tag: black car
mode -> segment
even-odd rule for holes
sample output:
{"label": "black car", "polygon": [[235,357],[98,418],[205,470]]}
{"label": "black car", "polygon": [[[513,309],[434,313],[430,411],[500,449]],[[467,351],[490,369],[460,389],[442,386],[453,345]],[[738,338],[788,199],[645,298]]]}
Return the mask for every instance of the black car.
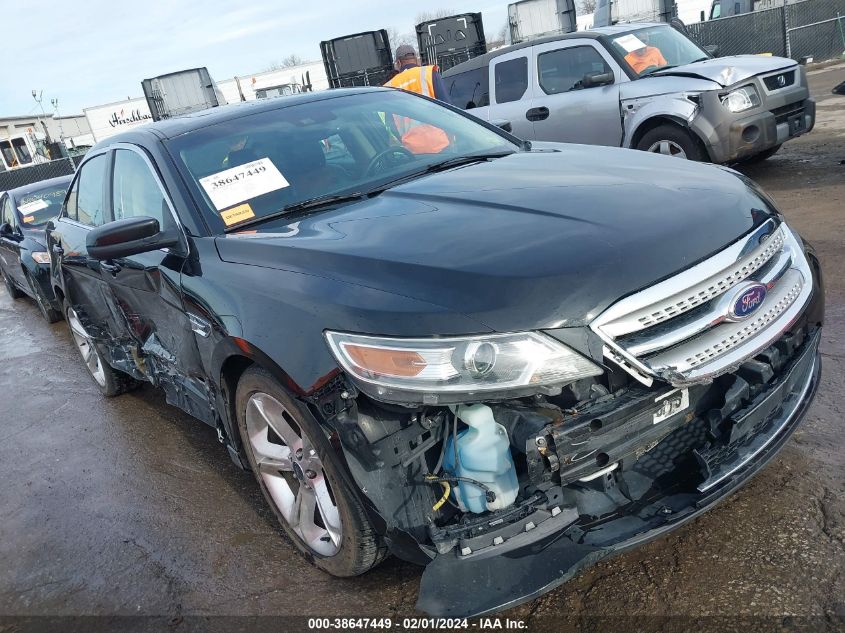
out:
{"label": "black car", "polygon": [[340,577],[364,573],[389,553],[426,566],[417,608],[430,614],[468,616],[511,606],[548,590],[604,556],[655,537],[688,521],[746,482],[781,448],[798,424],[817,389],[824,296],[817,258],[752,181],[730,170],[625,149],[525,143],[452,107],[400,91],[362,88],[303,95],[225,107],[159,122],[112,138],[89,151],[70,188],[62,214],[48,232],[55,288],[78,346],[103,394],[113,396],[144,380],[163,388],[168,401],[214,427],[234,462],[251,471],[292,542],[319,567]]}
{"label": "black car", "polygon": [[28,185],[0,194],[0,269],[7,291],[12,298],[21,298],[27,295],[35,299],[44,318],[51,324],[61,319],[61,306],[57,303],[53,293],[50,275],[50,258],[45,245],[45,226],[59,214],[72,176],[63,176]]}

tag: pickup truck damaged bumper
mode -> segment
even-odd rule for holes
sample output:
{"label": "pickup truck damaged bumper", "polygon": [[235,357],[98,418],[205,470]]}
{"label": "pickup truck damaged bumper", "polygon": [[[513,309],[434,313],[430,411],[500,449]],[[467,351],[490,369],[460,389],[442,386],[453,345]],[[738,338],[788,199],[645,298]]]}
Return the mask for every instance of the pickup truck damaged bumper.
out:
{"label": "pickup truck damaged bumper", "polygon": [[[820,330],[815,330],[767,390],[732,418],[734,426],[742,429],[728,447],[715,453],[695,452],[707,476],[690,484],[666,487],[656,494],[653,489],[642,493],[630,511],[606,514],[604,518],[585,523],[575,508],[556,508],[545,522],[533,525],[504,542],[504,547],[488,547],[461,555],[460,548],[436,556],[427,566],[422,578],[417,609],[434,616],[464,617],[477,616],[515,606],[540,595],[567,581],[585,568],[602,559],[659,537],[702,514],[748,481],[776,455],[801,421],[815,394],[819,381],[821,362],[818,352]],[[675,433],[685,432],[681,427]]]}

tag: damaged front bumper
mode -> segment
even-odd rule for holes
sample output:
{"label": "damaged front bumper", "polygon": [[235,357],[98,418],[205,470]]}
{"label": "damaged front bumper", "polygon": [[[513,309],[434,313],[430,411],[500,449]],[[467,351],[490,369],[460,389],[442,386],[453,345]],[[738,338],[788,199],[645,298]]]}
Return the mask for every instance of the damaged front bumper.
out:
{"label": "damaged front bumper", "polygon": [[[791,361],[754,397],[743,386],[729,385],[724,392],[723,411],[740,402],[746,403],[721,418],[717,404],[706,403],[708,415],[678,414],[664,421],[674,428],[651,447],[639,432],[636,441],[626,441],[626,433],[618,433],[614,444],[617,454],[608,456],[608,464],[621,464],[593,479],[561,463],[561,482],[573,479],[573,486],[564,484],[554,498],[537,499],[534,506],[522,504],[523,516],[508,525],[506,532],[490,526],[473,539],[459,540],[457,548],[436,556],[426,567],[416,608],[431,615],[461,617],[480,615],[514,606],[549,591],[600,559],[647,542],[683,524],[710,508],[753,477],[781,448],[802,419],[817,389],[821,367],[818,351],[820,331],[808,334]],[[652,421],[664,409],[652,399],[653,407],[643,407],[638,414],[658,428]],[[643,448],[649,449],[628,467],[624,462]],[[714,430],[725,438],[726,443],[708,441]],[[557,451],[562,462],[567,456],[566,448]],[[637,422],[627,423],[626,429],[637,429]],[[697,394],[690,394],[692,409]]]}

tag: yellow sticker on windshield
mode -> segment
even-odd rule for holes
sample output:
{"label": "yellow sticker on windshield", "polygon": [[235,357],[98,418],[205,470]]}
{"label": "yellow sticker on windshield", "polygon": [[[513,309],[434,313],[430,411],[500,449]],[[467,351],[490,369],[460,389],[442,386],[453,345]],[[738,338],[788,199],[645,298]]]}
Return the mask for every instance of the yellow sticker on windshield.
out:
{"label": "yellow sticker on windshield", "polygon": [[221,217],[227,227],[231,226],[249,219],[255,217],[255,214],[248,202],[221,212]]}
{"label": "yellow sticker on windshield", "polygon": [[29,224],[35,221],[35,216],[31,215],[22,218],[23,223]]}

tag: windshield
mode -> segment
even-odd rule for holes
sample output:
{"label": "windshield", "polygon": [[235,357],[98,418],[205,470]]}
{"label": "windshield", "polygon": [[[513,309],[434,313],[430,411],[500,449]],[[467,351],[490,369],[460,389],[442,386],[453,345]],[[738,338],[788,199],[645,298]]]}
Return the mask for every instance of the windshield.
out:
{"label": "windshield", "polygon": [[167,144],[198,198],[204,202],[218,230],[279,213],[289,207],[322,197],[373,192],[393,182],[423,174],[434,165],[460,157],[515,152],[520,148],[502,136],[464,116],[427,100],[398,91],[374,91],[288,106],[281,100],[278,108],[215,124],[172,139]]}
{"label": "windshield", "polygon": [[611,45],[637,76],[644,76],[667,66],[681,66],[709,58],[708,54],[680,32],[672,27],[660,25],[631,31],[610,38]]}
{"label": "windshield", "polygon": [[58,216],[67,190],[67,184],[47,187],[30,192],[17,198],[16,202],[21,221],[24,228],[40,228]]}

